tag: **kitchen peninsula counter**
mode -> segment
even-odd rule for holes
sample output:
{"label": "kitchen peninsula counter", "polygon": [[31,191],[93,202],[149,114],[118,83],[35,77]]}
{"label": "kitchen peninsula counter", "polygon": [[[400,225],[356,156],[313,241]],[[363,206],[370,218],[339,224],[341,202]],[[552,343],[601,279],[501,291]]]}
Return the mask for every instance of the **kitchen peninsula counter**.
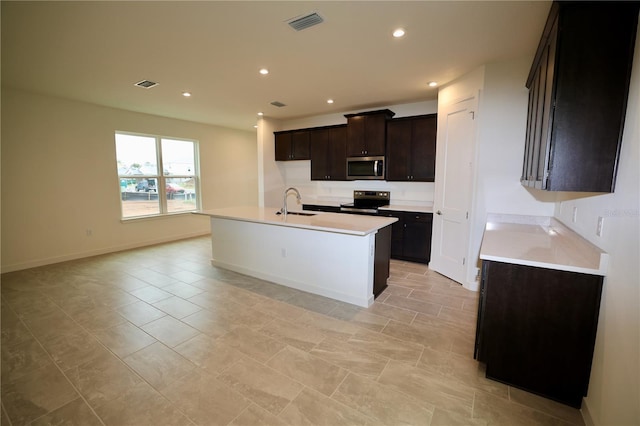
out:
{"label": "kitchen peninsula counter", "polygon": [[233,207],[203,211],[196,214],[210,216],[212,237],[212,265],[312,293],[364,307],[370,306],[376,296],[384,290],[389,273],[391,226],[398,219],[386,217],[351,215],[319,212],[296,214],[302,212],[291,212],[285,216],[277,213],[278,208],[242,207]]}

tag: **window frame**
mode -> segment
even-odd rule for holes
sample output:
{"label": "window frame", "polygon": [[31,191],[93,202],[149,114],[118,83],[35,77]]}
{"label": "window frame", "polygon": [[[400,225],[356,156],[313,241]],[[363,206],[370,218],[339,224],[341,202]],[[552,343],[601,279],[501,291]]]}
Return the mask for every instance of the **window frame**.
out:
{"label": "window frame", "polygon": [[[116,130],[114,133],[114,146],[116,149],[116,170],[118,185],[121,189],[121,179],[131,179],[132,175],[122,175],[119,173],[117,149],[117,135],[145,137],[154,139],[155,143],[155,148],[157,171],[158,175],[135,175],[135,179],[156,179],[156,193],[158,197],[159,209],[158,213],[124,217],[122,190],[119,191],[120,211],[120,218],[121,222],[152,219],[177,215],[190,214],[201,210],[201,197],[202,192],[200,187],[199,140],[184,138]],[[162,150],[162,140],[191,142],[193,145],[193,165],[195,170],[192,175],[169,175],[165,174]],[[182,179],[194,179],[195,204],[195,208],[191,210],[168,212],[168,198],[166,192],[167,179]],[[165,191],[160,189],[165,187]]]}

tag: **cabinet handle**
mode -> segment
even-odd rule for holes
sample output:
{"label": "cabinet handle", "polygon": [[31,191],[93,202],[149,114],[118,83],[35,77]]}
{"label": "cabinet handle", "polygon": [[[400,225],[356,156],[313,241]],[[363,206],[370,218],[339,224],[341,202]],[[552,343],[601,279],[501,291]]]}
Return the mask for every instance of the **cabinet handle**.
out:
{"label": "cabinet handle", "polygon": [[442,215],[442,212],[439,210],[437,210],[436,213],[438,215]]}

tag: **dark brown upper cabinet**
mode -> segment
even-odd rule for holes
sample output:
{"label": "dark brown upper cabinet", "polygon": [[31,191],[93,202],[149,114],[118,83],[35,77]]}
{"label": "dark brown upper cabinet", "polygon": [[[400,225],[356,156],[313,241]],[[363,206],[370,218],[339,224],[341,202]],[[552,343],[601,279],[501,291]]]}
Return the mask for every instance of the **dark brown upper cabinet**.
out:
{"label": "dark brown upper cabinet", "polygon": [[524,186],[551,191],[613,192],[614,188],[626,109],[640,2],[581,2],[553,2],[526,85],[529,90],[529,99],[525,151],[521,181]]}
{"label": "dark brown upper cabinet", "polygon": [[341,126],[318,128],[310,131],[311,174],[311,180],[346,180],[346,153],[347,131],[346,125],[339,125]]}
{"label": "dark brown upper cabinet", "polygon": [[435,177],[436,132],[437,128],[437,114],[426,115],[394,119],[387,122],[387,146],[386,150],[387,170],[387,181],[416,181],[433,182]]}
{"label": "dark brown upper cabinet", "polygon": [[386,134],[386,128],[387,120],[392,118],[396,114],[386,108],[385,110],[371,111],[355,114],[348,114],[344,116],[347,118],[347,157],[385,156]]}
{"label": "dark brown upper cabinet", "polygon": [[295,130],[291,131],[274,132],[275,138],[275,160],[278,161],[301,160],[310,160],[310,145],[309,141],[310,133],[306,130]]}

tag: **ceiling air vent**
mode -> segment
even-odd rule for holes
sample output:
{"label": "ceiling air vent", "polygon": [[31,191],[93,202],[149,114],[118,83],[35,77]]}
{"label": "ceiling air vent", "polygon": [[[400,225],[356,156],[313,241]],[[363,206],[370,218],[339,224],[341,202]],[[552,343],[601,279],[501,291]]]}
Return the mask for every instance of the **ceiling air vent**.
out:
{"label": "ceiling air vent", "polygon": [[151,88],[157,85],[158,85],[158,83],[151,81],[147,80],[143,80],[136,83],[135,82],[135,86],[141,87],[146,89]]}
{"label": "ceiling air vent", "polygon": [[281,108],[279,107],[284,107],[287,105],[285,104],[284,104],[278,101],[274,101],[270,103],[272,105]]}
{"label": "ceiling air vent", "polygon": [[312,13],[287,20],[287,24],[295,30],[300,31],[321,23],[325,20],[317,13],[312,11]]}

